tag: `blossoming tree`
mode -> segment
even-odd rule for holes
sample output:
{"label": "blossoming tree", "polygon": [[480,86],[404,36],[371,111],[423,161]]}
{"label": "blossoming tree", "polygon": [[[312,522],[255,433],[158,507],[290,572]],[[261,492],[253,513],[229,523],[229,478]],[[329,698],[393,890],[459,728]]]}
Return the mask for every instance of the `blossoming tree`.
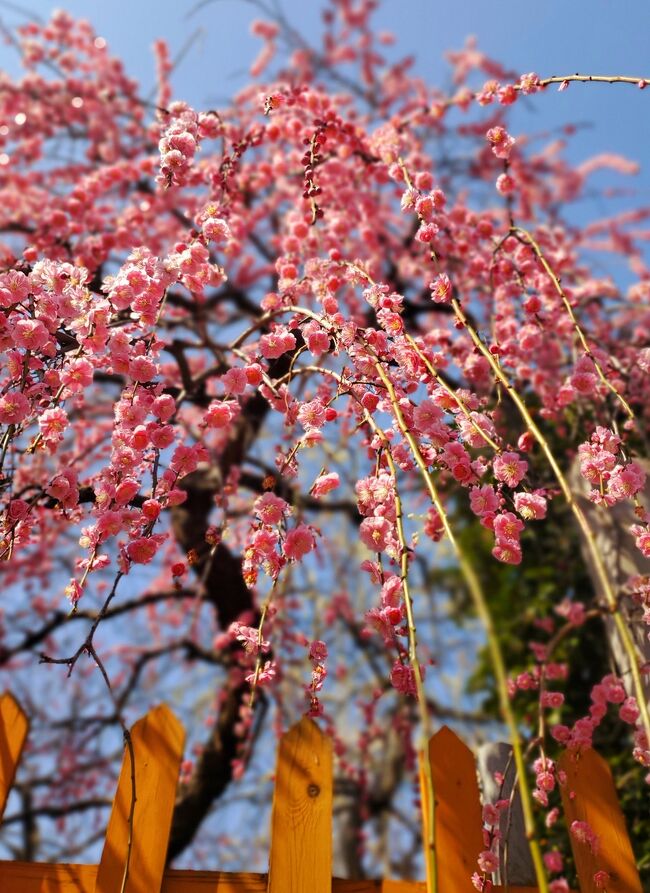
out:
{"label": "blossoming tree", "polygon": [[[540,890],[568,890],[558,852],[544,852],[536,829],[557,815],[557,753],[587,747],[606,724],[637,762],[639,783],[650,765],[647,663],[650,533],[644,466],[650,410],[650,273],[630,225],[648,214],[642,210],[577,229],[564,223],[560,206],[580,194],[594,168],[628,164],[603,154],[578,170],[508,130],[508,107],[552,87],[594,78],[512,75],[471,46],[450,56],[456,88],[448,94],[410,75],[408,63],[388,63],[370,21],[374,0],[332,0],[325,13],[322,49],[310,49],[283,21],[257,20],[252,27],[264,44],[250,84],[227,107],[198,111],[172,97],[167,46],[157,43],[158,95],[150,104],[89,24],[58,12],[47,25],[21,26],[13,39],[27,71],[0,79],[0,438],[3,597],[0,658],[8,682],[27,698],[38,732],[4,841],[25,857],[88,848],[102,831],[104,799],[126,722],[142,705],[162,696],[199,720],[178,794],[169,858],[182,854],[231,781],[256,770],[256,741],[307,710],[335,739],[340,777],[355,793],[343,816],[354,843],[341,856],[344,871],[362,873],[364,834],[396,819],[419,759],[428,778],[422,744],[440,718],[482,722],[439,694],[454,651],[447,635],[484,652],[498,716],[512,744],[535,875]],[[590,270],[584,250],[618,251],[629,263],[633,283],[626,291]],[[498,858],[499,804],[486,810],[486,845],[473,876],[476,889],[488,891]],[[586,703],[577,704],[566,681],[585,641],[595,642]],[[419,832],[403,820],[401,870],[414,871]],[[533,589],[534,627],[525,605],[504,594],[506,583]],[[280,37],[294,46],[287,65],[269,74]],[[56,844],[35,837],[35,823],[60,820]],[[524,657],[513,654],[512,630],[532,635]],[[643,79],[611,76],[612,89],[643,89]],[[560,557],[583,572],[577,592]],[[546,595],[536,601],[537,570],[546,568]],[[481,622],[463,635],[459,612]]]}

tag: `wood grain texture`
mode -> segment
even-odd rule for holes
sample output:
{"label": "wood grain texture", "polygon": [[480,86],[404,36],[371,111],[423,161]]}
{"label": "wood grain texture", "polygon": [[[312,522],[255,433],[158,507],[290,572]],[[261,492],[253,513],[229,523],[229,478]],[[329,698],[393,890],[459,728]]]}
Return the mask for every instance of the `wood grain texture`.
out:
{"label": "wood grain texture", "polygon": [[483,848],[482,829],[482,812],[474,756],[468,747],[448,727],[442,727],[430,740],[429,749],[435,804],[435,844],[437,856],[439,891],[443,893],[476,893],[470,877],[477,871],[477,858]]}
{"label": "wood grain texture", "polygon": [[603,870],[609,872],[611,878],[606,885],[607,893],[643,893],[624,819],[618,800],[610,769],[606,761],[592,749],[587,749],[577,756],[566,751],[559,760],[559,766],[567,775],[567,783],[560,788],[567,828],[575,821],[587,822],[598,837],[596,852],[592,852],[588,844],[577,842],[571,834],[571,843],[574,855],[581,893],[599,893],[592,879],[596,871]]}
{"label": "wood grain texture", "polygon": [[332,745],[312,720],[305,717],[282,738],[279,746],[272,815],[269,884],[269,893],[330,893],[332,886]]}
{"label": "wood grain texture", "polygon": [[[0,862],[0,890],[4,893],[93,893],[98,865],[58,865],[47,863]],[[268,876],[264,874],[213,872],[203,871],[167,870],[164,875],[161,893],[266,893]],[[333,879],[331,893],[425,893],[424,883],[405,881],[356,881]],[[510,893],[519,893],[518,888],[510,888]]]}
{"label": "wood grain texture", "polygon": [[7,692],[0,697],[0,819],[2,818],[10,789],[13,784],[17,767],[28,732],[28,720],[20,705],[13,696]]}
{"label": "wood grain texture", "polygon": [[[4,893],[92,893],[97,873],[97,865],[58,865],[46,863],[0,862],[0,890]],[[204,871],[166,870],[160,893],[266,893],[268,876],[264,874],[212,872]],[[367,880],[358,881],[334,879],[331,886],[332,893],[425,893],[425,884],[421,882],[394,880],[375,881]],[[536,887],[508,886],[507,893],[539,893]],[[495,885],[493,893],[506,893],[505,888]]]}
{"label": "wood grain texture", "polygon": [[[133,840],[126,893],[156,893],[160,891],[164,872],[168,840],[184,740],[184,729],[168,707],[161,706],[152,710],[135,724],[131,732],[136,768],[136,802],[133,826]],[[125,751],[121,772],[106,835],[105,842],[94,889],[95,893],[119,893],[127,857],[129,828],[128,819],[132,798],[131,768],[128,748]]]}

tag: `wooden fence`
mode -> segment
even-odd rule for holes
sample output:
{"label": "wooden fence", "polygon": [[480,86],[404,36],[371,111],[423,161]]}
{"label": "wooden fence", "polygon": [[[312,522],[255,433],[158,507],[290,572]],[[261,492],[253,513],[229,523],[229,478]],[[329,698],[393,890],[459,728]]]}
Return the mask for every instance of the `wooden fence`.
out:
{"label": "wooden fence", "polygon": [[[133,726],[131,737],[135,755],[136,808],[133,816],[128,878],[122,885],[129,844],[132,781],[129,755],[125,754],[99,865],[0,862],[0,893],[198,893],[422,893],[425,883],[410,881],[353,881],[332,879],[332,745],[312,720],[304,718],[282,737],[279,747],[272,818],[269,874],[165,870],[165,857],[184,742],[184,729],[167,706],[155,708]],[[475,893],[470,878],[476,867],[477,854],[483,849],[480,799],[474,758],[468,747],[445,726],[430,741],[430,757],[436,801],[435,825],[440,893]],[[588,821],[600,839],[596,856],[584,844],[573,845],[581,893],[597,893],[592,876],[600,869],[610,873],[606,893],[643,893],[608,764],[594,751],[585,751],[577,762],[565,755],[561,766],[569,776],[562,795],[566,822]],[[29,729],[26,716],[11,694],[0,697],[0,820]],[[508,886],[509,893],[536,893],[536,888]]]}

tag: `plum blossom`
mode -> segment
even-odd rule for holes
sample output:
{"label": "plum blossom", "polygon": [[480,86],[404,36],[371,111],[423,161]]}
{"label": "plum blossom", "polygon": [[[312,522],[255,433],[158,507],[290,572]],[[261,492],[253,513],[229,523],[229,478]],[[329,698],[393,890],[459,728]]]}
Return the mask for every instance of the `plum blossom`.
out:
{"label": "plum blossom", "polygon": [[283,550],[284,554],[287,559],[299,560],[315,548],[315,537],[313,529],[309,526],[305,524],[301,524],[287,533],[283,546]]}
{"label": "plum blossom", "polygon": [[415,674],[411,667],[397,660],[393,664],[390,676],[391,683],[396,690],[405,696],[416,697],[417,693]]}
{"label": "plum blossom", "polygon": [[490,144],[493,152],[497,158],[504,159],[508,159],[516,140],[501,126],[495,126],[487,131],[486,138]]}
{"label": "plum blossom", "polygon": [[259,345],[261,354],[267,359],[274,359],[279,357],[288,351],[294,350],[296,346],[296,341],[295,336],[284,327],[278,326],[270,333],[263,335],[260,339]]}
{"label": "plum blossom", "polygon": [[370,518],[365,518],[360,525],[359,534],[361,540],[371,551],[378,552],[385,550],[388,545],[392,540],[392,526],[386,518],[382,517],[372,517]]}
{"label": "plum blossom", "polygon": [[431,292],[431,297],[434,302],[443,304],[447,303],[451,300],[452,292],[452,287],[451,282],[447,274],[441,273],[436,278],[436,279],[429,283],[429,288]]}
{"label": "plum blossom", "polygon": [[493,463],[494,473],[497,480],[502,482],[513,488],[519,484],[527,472],[528,464],[525,460],[521,459],[517,453],[509,451],[496,455]]}
{"label": "plum blossom", "polygon": [[7,424],[18,424],[25,420],[30,411],[30,403],[26,396],[20,392],[10,392],[0,398],[0,423]]}
{"label": "plum blossom", "polygon": [[547,505],[547,501],[545,497],[536,493],[519,492],[514,494],[515,508],[524,520],[539,520],[546,517]]}
{"label": "plum blossom", "polygon": [[315,498],[319,498],[324,495],[340,486],[339,474],[335,472],[325,474],[322,474],[315,480],[310,492]]}

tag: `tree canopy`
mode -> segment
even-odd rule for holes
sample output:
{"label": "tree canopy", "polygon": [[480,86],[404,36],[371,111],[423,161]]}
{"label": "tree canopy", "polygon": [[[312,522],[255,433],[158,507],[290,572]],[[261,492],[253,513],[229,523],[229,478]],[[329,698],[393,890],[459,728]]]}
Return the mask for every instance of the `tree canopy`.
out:
{"label": "tree canopy", "polygon": [[[153,702],[166,700],[182,715],[192,739],[179,789],[168,858],[201,861],[215,840],[226,864],[240,865],[238,835],[263,837],[273,736],[306,711],[333,736],[336,756],[340,871],[354,877],[377,870],[413,876],[420,870],[421,833],[413,806],[423,739],[443,720],[479,739],[510,738],[539,889],[569,890],[557,847],[558,753],[598,744],[627,782],[624,804],[641,866],[650,862],[645,786],[650,767],[648,690],[650,599],[650,520],[646,487],[650,401],[650,272],[643,248],[648,208],[632,208],[579,227],[566,221],[564,206],[595,187],[591,174],[604,168],[631,174],[635,165],[598,147],[592,160],[573,168],[555,143],[510,131],[510,108],[555,88],[637,90],[640,114],[648,97],[642,77],[513,73],[470,44],[449,56],[453,88],[437,89],[385,54],[388,36],[373,29],[374,0],[329,0],[323,16],[322,45],[313,47],[278,13],[251,24],[262,45],[248,86],[221,107],[197,110],[172,94],[170,50],[156,43],[157,96],[148,100],[89,23],[57,11],[47,24],[27,23],[10,36],[26,70],[20,77],[0,76],[0,552],[3,592],[0,656],[3,678],[30,708],[34,741],[0,840],[8,853],[28,859],[90,853],[100,837],[122,748],[122,729]],[[486,811],[486,848],[476,868],[475,887],[487,891],[498,856],[499,803]],[[597,256],[614,252],[628,265],[620,283],[599,271]]]}

